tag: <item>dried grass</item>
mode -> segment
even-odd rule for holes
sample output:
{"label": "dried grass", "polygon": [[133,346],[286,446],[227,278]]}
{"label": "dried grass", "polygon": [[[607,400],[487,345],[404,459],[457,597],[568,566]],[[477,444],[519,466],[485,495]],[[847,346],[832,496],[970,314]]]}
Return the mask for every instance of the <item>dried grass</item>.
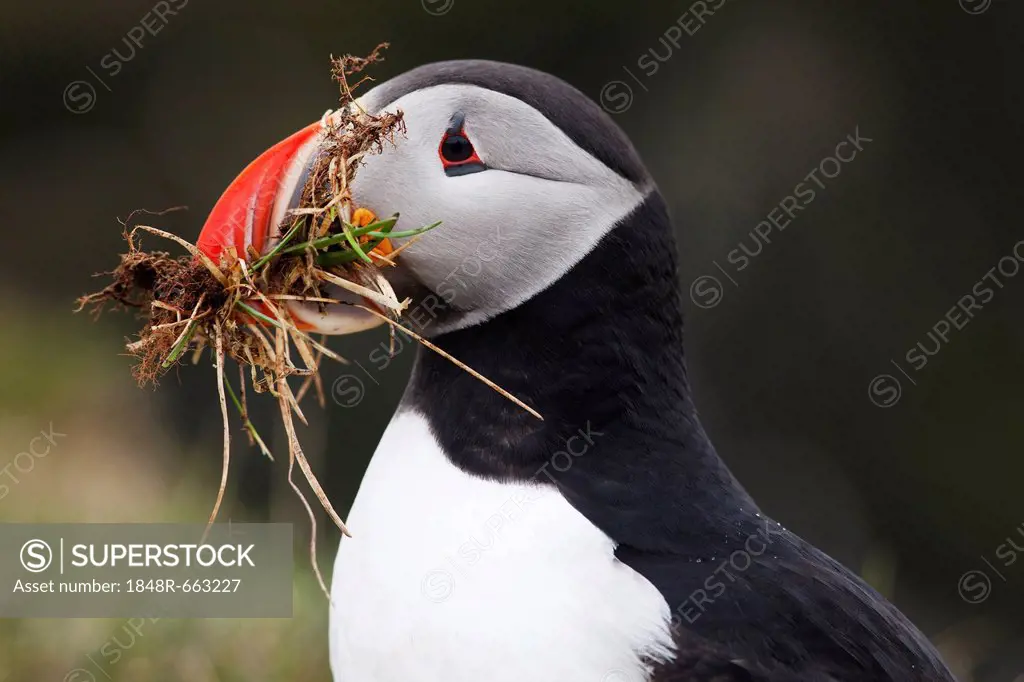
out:
{"label": "dried grass", "polygon": [[[372,115],[360,108],[352,93],[370,78],[364,76],[351,87],[347,79],[382,59],[383,43],[367,57],[346,56],[332,60],[332,72],[341,90],[340,108],[322,117],[325,142],[314,162],[298,209],[292,212],[291,225],[281,229],[278,243],[268,253],[224,254],[217,264],[189,242],[164,230],[142,225],[128,227],[135,213],[125,221],[128,249],[104,290],[80,298],[78,309],[89,308],[96,312],[108,307],[135,309],[145,321],[137,339],[127,344],[127,350],[138,359],[133,371],[140,385],[152,384],[190,352],[194,364],[211,347],[216,370],[218,397],[224,426],[222,475],[209,523],[217,519],[227,485],[230,456],[229,398],[240,415],[247,438],[271,460],[271,453],[248,416],[245,372],[255,393],[270,393],[278,403],[288,443],[288,482],[304,504],[311,520],[311,562],[322,589],[328,593],[315,557],[316,516],[291,474],[296,463],[324,509],[342,533],[349,534],[306,459],[295,430],[294,419],[307,423],[299,403],[312,387],[323,406],[324,393],[319,371],[324,357],[345,363],[344,359],[297,327],[284,305],[293,300],[324,306],[341,303],[328,295],[324,288],[329,283],[366,299],[372,306],[359,306],[452,361],[539,419],[539,413],[489,380],[396,322],[410,301],[399,300],[376,265],[390,266],[407,244],[385,256],[377,251],[392,235],[414,239],[437,224],[406,232],[393,232],[398,216],[365,225],[353,224],[351,182],[362,159],[398,142],[405,129],[401,112]],[[176,242],[190,255],[177,257],[161,251],[143,251],[140,232]],[[239,394],[226,378],[225,362],[229,357],[239,365]],[[288,382],[291,376],[304,379],[297,393]]]}

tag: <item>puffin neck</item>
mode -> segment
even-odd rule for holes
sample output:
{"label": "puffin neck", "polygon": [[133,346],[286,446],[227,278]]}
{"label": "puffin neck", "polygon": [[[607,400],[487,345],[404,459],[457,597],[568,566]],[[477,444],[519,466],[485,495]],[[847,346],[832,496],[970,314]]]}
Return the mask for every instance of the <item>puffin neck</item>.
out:
{"label": "puffin neck", "polygon": [[678,551],[718,543],[750,522],[757,509],[718,457],[698,421],[689,390],[683,355],[682,315],[674,243],[666,207],[658,192],[654,192],[563,277],[527,302],[484,323],[438,336],[435,343],[538,410],[545,418],[541,422],[472,377],[432,353],[420,351],[402,406],[423,413],[451,462],[471,474],[511,482],[531,481],[557,486],[568,501],[616,541],[642,551]]}

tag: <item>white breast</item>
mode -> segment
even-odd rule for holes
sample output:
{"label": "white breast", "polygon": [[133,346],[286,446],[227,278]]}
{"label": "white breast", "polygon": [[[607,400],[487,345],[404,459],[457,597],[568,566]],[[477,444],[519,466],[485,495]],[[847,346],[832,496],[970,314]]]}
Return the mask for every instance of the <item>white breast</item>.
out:
{"label": "white breast", "polygon": [[649,671],[642,659],[662,660],[670,656],[669,609],[661,594],[644,578],[613,557],[614,543],[548,486],[504,484],[471,476],[451,464],[420,414],[405,410],[391,421],[365,475],[348,521],[355,537],[342,540],[334,570],[330,627],[331,664],[336,682],[644,682]]}

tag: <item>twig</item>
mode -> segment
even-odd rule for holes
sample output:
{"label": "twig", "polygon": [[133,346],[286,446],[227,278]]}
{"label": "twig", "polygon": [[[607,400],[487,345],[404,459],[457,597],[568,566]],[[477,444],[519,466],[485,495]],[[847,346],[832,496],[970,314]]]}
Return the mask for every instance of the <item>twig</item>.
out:
{"label": "twig", "polygon": [[218,391],[223,427],[223,456],[221,480],[216,500],[203,537],[205,541],[206,534],[215,521],[225,493],[228,476],[230,457],[230,428],[224,386],[224,362],[225,358],[223,344],[223,336],[219,323],[215,328],[215,351]]}
{"label": "twig", "polygon": [[[291,447],[289,447],[289,465],[287,475],[287,482],[300,500],[306,511],[310,522],[310,540],[309,547],[311,564],[319,585],[329,602],[333,603],[320,569],[316,553],[317,520],[311,506],[303,493],[293,479],[293,472],[296,459]],[[282,414],[289,414],[288,405],[281,400]]]}
{"label": "twig", "polygon": [[132,234],[133,238],[136,231],[141,230],[163,237],[177,243],[187,250],[190,254],[199,259],[221,285],[227,286],[228,282],[227,278],[217,265],[215,265],[211,259],[194,245],[187,241],[171,233],[148,226],[144,226],[140,225],[133,229]]}
{"label": "twig", "polygon": [[200,295],[191,315],[188,319],[189,324],[180,334],[172,345],[172,350],[162,364],[163,369],[169,368],[180,356],[188,345],[198,329],[198,320],[204,315],[199,315],[199,310],[205,299],[205,292]]}
{"label": "twig", "polygon": [[243,422],[243,426],[247,431],[251,438],[253,443],[257,444],[263,454],[272,461],[275,461],[271,452],[248,417],[247,411],[244,401],[245,392],[244,387],[244,375],[241,371],[240,367],[240,375],[242,396],[242,400],[236,395],[229,381],[225,380],[225,387],[229,396],[239,412]]}
{"label": "twig", "polygon": [[323,270],[317,270],[315,274],[321,279],[336,285],[343,289],[374,302],[383,308],[392,310],[396,312],[401,312],[405,307],[394,298],[388,299],[383,295],[366,287],[341,278],[333,274]]}
{"label": "twig", "polygon": [[281,377],[278,381],[279,403],[281,407],[284,424],[289,443],[289,447],[292,454],[298,462],[299,466],[317,497],[328,515],[343,534],[351,536],[345,524],[338,515],[308,463],[302,450],[294,429],[291,412],[288,408],[290,404],[284,396],[291,393],[285,378]]}
{"label": "twig", "polygon": [[364,310],[381,319],[391,326],[400,330],[407,334],[429,349],[437,353],[476,378],[535,417],[543,421],[541,414],[507,391],[486,377],[424,338],[418,335],[392,319],[366,306],[355,304],[355,306]]}

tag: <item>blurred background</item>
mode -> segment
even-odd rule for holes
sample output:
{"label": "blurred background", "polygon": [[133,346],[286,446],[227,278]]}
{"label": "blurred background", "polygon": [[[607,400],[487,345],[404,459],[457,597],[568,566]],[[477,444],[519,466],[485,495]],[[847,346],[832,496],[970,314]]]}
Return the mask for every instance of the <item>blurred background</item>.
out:
{"label": "blurred background", "polygon": [[[330,54],[365,53],[383,39],[394,45],[373,75],[381,81],[424,62],[467,56],[506,60],[554,72],[604,104],[634,141],[667,198],[677,224],[687,302],[687,350],[699,408],[721,454],[767,512],[860,573],[904,610],[938,646],[962,681],[1024,681],[1024,548],[1024,400],[1021,396],[1024,284],[1024,200],[1021,184],[1024,5],[1006,0],[854,0],[818,2],[683,2],[386,0],[364,3],[252,0],[106,0],[101,2],[5,2],[0,12],[0,213],[6,236],[0,256],[0,453],[0,521],[205,521],[219,484],[220,426],[212,366],[204,362],[167,375],[157,390],[136,388],[122,346],[139,324],[128,315],[72,315],[74,298],[98,286],[92,274],[112,268],[123,246],[119,221],[134,209],[190,208],[149,222],[193,240],[211,206],[236,173],[266,147],[321,115],[338,97],[327,67]],[[306,561],[307,517],[286,485],[282,457],[272,464],[237,437],[223,519],[292,521],[296,537],[295,610],[291,620],[188,620],[147,623],[139,635],[120,620],[0,620],[0,681],[329,680],[325,604]],[[362,400],[336,395],[299,435],[335,506],[345,511],[404,385],[412,354],[404,352],[388,369],[364,376]],[[784,229],[763,226],[802,181],[817,193]],[[254,417],[274,452],[287,452],[271,400],[255,404]],[[387,337],[383,331],[334,341],[333,348],[358,361]],[[46,457],[18,457],[35,435],[50,428],[64,434]],[[338,533],[321,522],[321,563],[330,571]],[[836,144],[859,131],[861,149],[850,161],[834,161]],[[949,313],[969,293],[981,308]],[[327,385],[352,370],[328,366]]]}

